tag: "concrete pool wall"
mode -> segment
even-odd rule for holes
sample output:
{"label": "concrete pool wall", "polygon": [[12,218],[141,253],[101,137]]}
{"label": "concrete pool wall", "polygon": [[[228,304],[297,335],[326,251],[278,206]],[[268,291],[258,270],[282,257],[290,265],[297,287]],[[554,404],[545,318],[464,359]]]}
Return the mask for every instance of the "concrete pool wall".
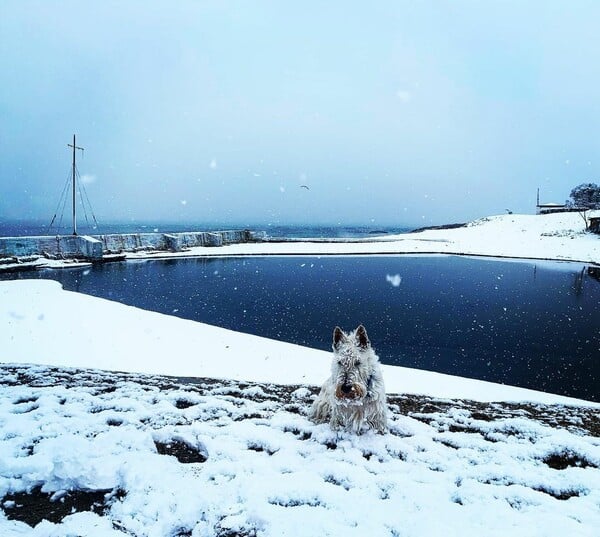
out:
{"label": "concrete pool wall", "polygon": [[44,256],[66,258],[72,258],[79,257],[92,260],[100,260],[104,255],[143,250],[151,250],[180,251],[186,248],[200,246],[220,246],[230,244],[260,241],[266,237],[265,233],[246,230],[234,230],[230,231],[163,233],[137,233],[98,235],[80,235],[13,237],[0,237],[0,257],[13,257]]}

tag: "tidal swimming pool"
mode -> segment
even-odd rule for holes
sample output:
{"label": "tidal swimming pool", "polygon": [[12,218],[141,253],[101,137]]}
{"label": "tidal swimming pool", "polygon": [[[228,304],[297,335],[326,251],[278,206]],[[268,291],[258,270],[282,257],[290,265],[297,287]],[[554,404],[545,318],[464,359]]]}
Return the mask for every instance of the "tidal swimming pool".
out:
{"label": "tidal swimming pool", "polygon": [[[526,387],[600,402],[600,269],[576,263],[505,261],[453,256],[269,257],[161,260],[106,264],[83,269],[48,270],[11,277],[55,279],[67,289],[113,300],[122,303],[248,333],[322,349],[331,349],[331,333],[336,324],[348,331],[363,323],[382,362]],[[203,349],[190,349],[191,360],[194,353]]]}

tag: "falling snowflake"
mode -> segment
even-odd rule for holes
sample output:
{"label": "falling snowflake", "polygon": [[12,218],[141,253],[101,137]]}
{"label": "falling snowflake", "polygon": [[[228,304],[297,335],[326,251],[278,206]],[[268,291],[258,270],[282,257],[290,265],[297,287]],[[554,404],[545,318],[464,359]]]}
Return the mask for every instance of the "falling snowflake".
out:
{"label": "falling snowflake", "polygon": [[401,283],[402,279],[402,278],[399,274],[391,275],[387,274],[386,277],[386,281],[390,283],[393,287],[399,287]]}
{"label": "falling snowflake", "polygon": [[402,102],[404,103],[408,103],[411,99],[412,96],[410,92],[405,90],[398,90],[396,93],[397,98]]}

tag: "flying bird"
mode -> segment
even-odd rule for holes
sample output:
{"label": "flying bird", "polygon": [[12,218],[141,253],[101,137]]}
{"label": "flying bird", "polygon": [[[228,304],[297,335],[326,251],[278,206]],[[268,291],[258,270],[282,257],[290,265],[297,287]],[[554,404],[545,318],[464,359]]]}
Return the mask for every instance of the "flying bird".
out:
{"label": "flying bird", "polygon": [[300,185],[301,188],[306,188],[304,189],[310,190],[310,188],[306,185]]}

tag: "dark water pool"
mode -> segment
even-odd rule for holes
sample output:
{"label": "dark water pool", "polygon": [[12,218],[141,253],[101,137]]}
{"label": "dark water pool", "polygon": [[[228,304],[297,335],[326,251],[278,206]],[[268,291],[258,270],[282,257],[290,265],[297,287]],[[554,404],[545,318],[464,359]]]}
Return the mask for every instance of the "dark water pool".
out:
{"label": "dark water pool", "polygon": [[330,349],[332,330],[336,324],[348,331],[363,322],[382,362],[476,378],[600,401],[600,277],[596,269],[575,263],[510,262],[459,257],[392,257],[274,257],[128,262],[74,270],[38,272],[35,277],[56,279],[69,289],[153,310],[249,333],[323,349]]}

